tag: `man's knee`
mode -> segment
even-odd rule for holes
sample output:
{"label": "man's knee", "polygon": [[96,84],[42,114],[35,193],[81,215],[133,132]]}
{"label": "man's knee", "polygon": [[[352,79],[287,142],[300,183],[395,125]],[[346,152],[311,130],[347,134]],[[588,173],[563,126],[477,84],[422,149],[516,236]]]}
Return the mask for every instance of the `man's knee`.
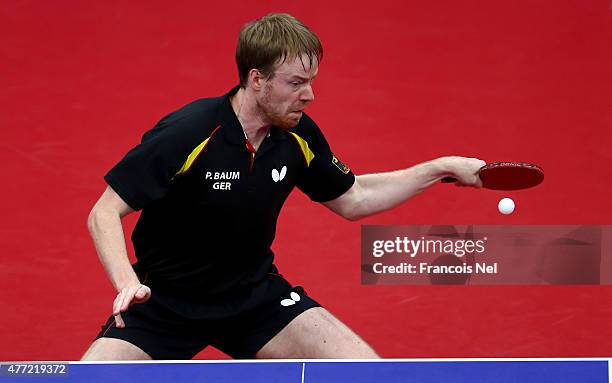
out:
{"label": "man's knee", "polygon": [[[326,329],[332,334],[332,338],[338,344],[332,345],[331,350],[335,350],[327,357],[338,358],[365,359],[375,359],[380,357],[369,344],[347,326],[328,311],[322,308],[319,308],[312,313],[314,318],[316,318],[330,326]],[[315,319],[314,323],[318,322]]]}
{"label": "man's knee", "polygon": [[374,359],[379,357],[375,351],[360,337],[344,324],[324,309],[319,307],[308,310],[299,315],[257,353],[256,358],[348,358],[355,359],[370,358]]}
{"label": "man's knee", "polygon": [[87,361],[88,360],[94,361],[107,360],[151,360],[152,358],[146,353],[138,347],[124,340],[112,338],[100,338],[95,340],[83,356],[81,360]]}

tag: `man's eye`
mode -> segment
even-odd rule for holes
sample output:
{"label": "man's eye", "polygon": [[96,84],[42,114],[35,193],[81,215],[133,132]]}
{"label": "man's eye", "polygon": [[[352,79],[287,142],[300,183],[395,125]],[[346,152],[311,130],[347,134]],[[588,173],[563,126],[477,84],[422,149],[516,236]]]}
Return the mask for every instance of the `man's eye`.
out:
{"label": "man's eye", "polygon": [[291,84],[295,87],[299,86],[301,84],[298,82],[292,82]]}

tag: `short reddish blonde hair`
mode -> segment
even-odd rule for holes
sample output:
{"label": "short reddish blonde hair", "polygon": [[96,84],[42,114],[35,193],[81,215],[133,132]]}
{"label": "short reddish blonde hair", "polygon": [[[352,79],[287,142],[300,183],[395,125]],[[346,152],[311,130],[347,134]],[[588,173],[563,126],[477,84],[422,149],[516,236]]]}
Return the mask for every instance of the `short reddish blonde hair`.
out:
{"label": "short reddish blonde hair", "polygon": [[240,30],[236,52],[236,61],[239,73],[240,85],[245,88],[248,80],[248,74],[251,69],[257,69],[267,76],[272,76],[276,64],[305,55],[309,57],[311,66],[315,58],[320,62],[323,56],[323,49],[319,38],[307,27],[301,22],[289,14],[276,14],[272,13],[248,23]]}

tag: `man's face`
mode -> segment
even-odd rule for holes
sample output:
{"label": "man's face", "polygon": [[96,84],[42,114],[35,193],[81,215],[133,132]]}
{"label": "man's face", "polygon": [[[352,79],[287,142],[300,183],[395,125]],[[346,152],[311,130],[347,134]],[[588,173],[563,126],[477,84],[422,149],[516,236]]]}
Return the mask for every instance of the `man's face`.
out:
{"label": "man's face", "polygon": [[296,58],[292,60],[287,60],[275,69],[273,73],[264,83],[260,95],[256,101],[264,117],[273,125],[285,129],[295,127],[298,123],[306,106],[315,99],[312,87],[312,83],[318,72],[318,63],[315,57],[310,64],[310,59],[306,56],[302,56],[302,59]]}

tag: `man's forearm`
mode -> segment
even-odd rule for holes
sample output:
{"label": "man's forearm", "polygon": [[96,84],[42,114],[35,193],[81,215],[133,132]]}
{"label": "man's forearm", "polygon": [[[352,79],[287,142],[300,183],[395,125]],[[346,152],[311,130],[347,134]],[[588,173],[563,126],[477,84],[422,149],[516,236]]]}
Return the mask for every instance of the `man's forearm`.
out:
{"label": "man's forearm", "polygon": [[450,174],[446,168],[443,159],[437,159],[416,165],[406,169],[383,173],[369,174],[357,176],[356,179],[360,195],[359,200],[353,205],[354,209],[355,219],[378,213],[390,209],[415,196],[427,189],[444,177]]}
{"label": "man's forearm", "polygon": [[88,228],[94,242],[98,256],[105,270],[115,289],[119,291],[124,287],[132,283],[138,282],[138,278],[132,268],[128,258],[124,235],[120,216],[117,212],[94,209],[88,219]]}

